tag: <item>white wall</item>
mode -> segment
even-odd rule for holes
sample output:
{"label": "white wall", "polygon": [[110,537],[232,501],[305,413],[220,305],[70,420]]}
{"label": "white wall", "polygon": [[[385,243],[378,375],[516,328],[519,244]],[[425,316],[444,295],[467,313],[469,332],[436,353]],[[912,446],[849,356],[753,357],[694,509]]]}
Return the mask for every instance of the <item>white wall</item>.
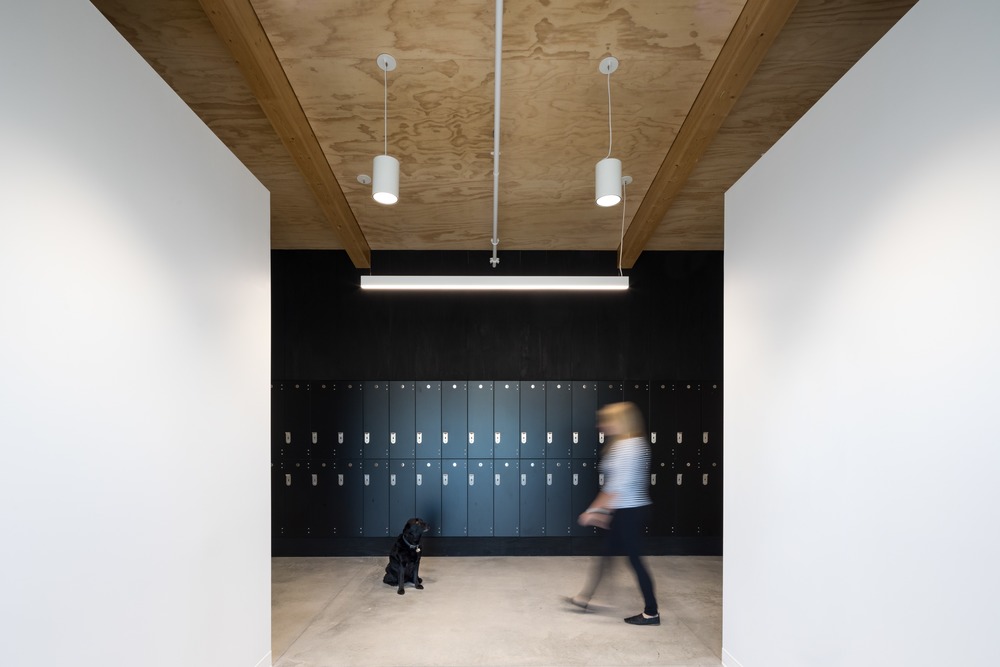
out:
{"label": "white wall", "polygon": [[269,473],[268,468],[270,300],[268,193],[181,102],[89,3],[75,0],[3,3],[0,7],[0,381],[0,536],[0,622],[3,662],[11,665],[246,666],[270,663]]}
{"label": "white wall", "polygon": [[996,660],[992,639],[1000,612],[1000,442],[996,415],[1000,389],[1000,78],[999,4],[994,0],[923,0],[727,194],[725,320],[726,450],[724,612],[724,663],[732,667],[786,667],[993,664]]}

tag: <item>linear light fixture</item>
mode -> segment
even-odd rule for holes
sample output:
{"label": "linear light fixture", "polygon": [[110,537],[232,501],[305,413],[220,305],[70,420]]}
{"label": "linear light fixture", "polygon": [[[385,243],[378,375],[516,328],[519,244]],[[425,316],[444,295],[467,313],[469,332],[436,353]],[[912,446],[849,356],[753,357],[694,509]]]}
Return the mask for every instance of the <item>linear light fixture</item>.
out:
{"label": "linear light fixture", "polygon": [[361,275],[360,287],[367,290],[468,291],[622,291],[629,289],[629,276],[420,276],[381,276]]}

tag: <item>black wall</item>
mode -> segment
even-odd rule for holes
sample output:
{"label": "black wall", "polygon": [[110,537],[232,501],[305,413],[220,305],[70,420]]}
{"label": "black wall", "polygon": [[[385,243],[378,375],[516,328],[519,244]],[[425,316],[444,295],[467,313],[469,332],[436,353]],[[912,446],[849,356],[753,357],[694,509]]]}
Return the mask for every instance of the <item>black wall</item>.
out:
{"label": "black wall", "polygon": [[[654,449],[654,472],[659,472],[653,523],[647,528],[651,553],[721,553],[722,252],[647,252],[629,273],[631,286],[627,293],[362,293],[358,272],[340,251],[273,251],[272,262],[273,479],[274,555],[381,554],[387,547],[384,514],[399,503],[399,487],[350,489],[356,470],[371,473],[363,479],[382,484],[379,466],[390,462],[352,440],[357,429],[385,431],[380,411],[366,406],[379,383],[402,387],[413,381],[501,381],[618,383],[660,430],[660,447]],[[508,530],[496,531],[478,518],[469,492],[468,534],[480,537],[438,537],[429,553],[476,554],[591,553],[597,547],[592,537],[529,537],[529,525],[535,534],[553,535],[551,523],[564,535],[568,502],[550,486],[543,511],[529,510],[528,488],[504,491],[493,504],[493,519]],[[487,252],[418,253],[382,252],[373,254],[373,274],[614,275],[615,253],[505,252],[497,269],[490,268]],[[361,386],[358,414],[336,416],[337,410],[295,406],[321,405],[321,392]],[[434,488],[416,489],[417,505],[432,491],[431,504],[448,512],[450,495],[437,474]],[[595,489],[574,490],[573,513],[589,500]],[[331,448],[329,434],[316,436],[317,422],[347,441]],[[573,454],[563,464],[593,469],[595,462]],[[416,463],[445,462],[447,451],[423,461],[417,447]],[[512,449],[506,467],[527,456]],[[712,431],[711,443],[701,443],[702,429]],[[537,465],[557,463],[545,452]],[[685,443],[675,444],[675,432],[684,430]],[[348,536],[334,524],[354,526]],[[408,454],[391,464],[406,467]],[[468,415],[480,409],[469,398]],[[403,508],[411,502],[405,486]],[[334,512],[351,514],[330,521]]]}

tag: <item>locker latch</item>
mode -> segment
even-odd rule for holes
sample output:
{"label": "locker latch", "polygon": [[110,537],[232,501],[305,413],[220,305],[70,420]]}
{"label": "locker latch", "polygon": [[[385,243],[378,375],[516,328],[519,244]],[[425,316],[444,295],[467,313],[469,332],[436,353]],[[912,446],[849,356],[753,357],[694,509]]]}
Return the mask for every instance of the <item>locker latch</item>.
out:
{"label": "locker latch", "polygon": [[707,486],[708,484],[708,474],[703,474],[703,481],[702,479],[703,486]]}
{"label": "locker latch", "polygon": [[501,440],[501,434],[499,431],[494,433],[494,438],[496,444],[500,444]]}
{"label": "locker latch", "polygon": [[285,431],[285,443],[287,444],[291,444],[291,432],[290,432]]}
{"label": "locker latch", "polygon": [[364,435],[364,443],[369,445],[370,441],[370,432],[365,432]]}
{"label": "locker latch", "polygon": [[579,480],[579,475],[577,474],[573,474],[572,478],[572,482],[574,486],[578,486]]}
{"label": "locker latch", "polygon": [[552,474],[547,474],[547,479],[546,477],[547,485],[550,486],[552,485]]}
{"label": "locker latch", "polygon": [[475,438],[474,432],[469,432],[469,445],[474,444],[474,436]]}
{"label": "locker latch", "polygon": [[418,444],[422,444],[422,432],[417,432],[416,435],[416,443]]}
{"label": "locker latch", "polygon": [[677,432],[676,440],[678,444],[682,444],[683,442],[683,433],[681,432]]}
{"label": "locker latch", "polygon": [[522,486],[526,486],[526,481],[527,475],[525,474],[521,474],[521,484]]}
{"label": "locker latch", "polygon": [[469,485],[470,487],[474,485],[475,478],[475,474],[470,472],[469,477]]}
{"label": "locker latch", "polygon": [[390,444],[396,444],[396,433],[394,432],[390,432]]}
{"label": "locker latch", "polygon": [[604,485],[604,475],[603,473],[599,473],[599,485],[602,486]]}
{"label": "locker latch", "polygon": [[344,440],[344,433],[342,432],[338,432],[338,444],[343,444]]}
{"label": "locker latch", "polygon": [[312,474],[311,476],[312,486],[315,486],[314,487],[318,485],[318,475],[316,474]]}
{"label": "locker latch", "polygon": [[553,440],[553,433],[551,432],[547,432],[546,438],[547,444],[552,444]]}
{"label": "locker latch", "polygon": [[422,474],[418,473],[416,476],[416,485],[421,487],[422,483]]}
{"label": "locker latch", "polygon": [[292,482],[292,477],[290,473],[285,475],[285,480],[286,486],[291,486]]}
{"label": "locker latch", "polygon": [[370,485],[370,475],[368,474],[364,474],[364,484],[366,487]]}
{"label": "locker latch", "polygon": [[704,431],[702,435],[702,439],[704,444],[708,444],[709,440],[709,433],[708,431]]}
{"label": "locker latch", "polygon": [[651,486],[655,486],[656,484],[656,473],[653,473],[650,475],[651,479]]}
{"label": "locker latch", "polygon": [[495,474],[495,485],[498,486],[500,485],[500,474]]}
{"label": "locker latch", "polygon": [[657,440],[657,433],[652,431],[650,435],[651,439],[651,444],[656,444]]}
{"label": "locker latch", "polygon": [[442,440],[443,444],[448,444],[448,432],[442,432]]}
{"label": "locker latch", "polygon": [[683,485],[682,484],[682,480],[683,474],[678,472],[677,476],[677,480],[676,484],[679,486]]}
{"label": "locker latch", "polygon": [[579,432],[573,432],[572,439],[572,440],[574,444],[578,444],[579,442]]}
{"label": "locker latch", "polygon": [[521,432],[521,444],[526,444],[527,438],[527,433],[525,432]]}
{"label": "locker latch", "polygon": [[396,475],[397,474],[394,473],[390,474],[390,485],[395,487],[396,483]]}
{"label": "locker latch", "polygon": [[338,485],[342,487],[344,484],[344,475],[342,474],[338,474]]}
{"label": "locker latch", "polygon": [[605,436],[603,432],[599,432],[599,443],[602,444],[605,442]]}
{"label": "locker latch", "polygon": [[317,444],[318,440],[318,433],[314,431],[311,433],[312,443],[313,444]]}
{"label": "locker latch", "polygon": [[448,483],[448,473],[444,473],[442,476],[442,485],[447,487]]}

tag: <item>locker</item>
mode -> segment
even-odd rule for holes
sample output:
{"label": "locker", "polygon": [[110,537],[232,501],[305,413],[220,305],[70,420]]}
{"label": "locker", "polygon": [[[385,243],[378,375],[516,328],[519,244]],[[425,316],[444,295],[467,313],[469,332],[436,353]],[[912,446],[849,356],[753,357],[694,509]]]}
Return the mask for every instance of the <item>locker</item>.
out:
{"label": "locker", "polygon": [[677,388],[675,384],[667,382],[654,382],[650,394],[650,410],[649,433],[652,459],[653,463],[672,463],[676,447],[676,434],[679,429],[677,423]]}
{"label": "locker", "polygon": [[546,463],[544,459],[521,459],[518,482],[520,510],[519,525],[519,535],[524,536],[547,536],[546,509]]}
{"label": "locker", "polygon": [[598,454],[598,448],[596,422],[596,414],[598,407],[598,397],[597,384],[593,382],[575,382],[571,384],[572,402],[572,420],[571,429],[572,449],[572,459],[595,459]]}
{"label": "locker", "polygon": [[568,458],[572,456],[573,449],[572,424],[572,412],[573,408],[572,399],[571,383],[560,381],[547,381],[545,388],[545,436],[546,446],[545,451],[546,457],[557,458]]}
{"label": "locker", "polygon": [[722,536],[722,487],[723,479],[721,463],[707,456],[702,462],[699,470],[700,494],[698,501],[698,534],[704,536]]}
{"label": "locker", "polygon": [[413,460],[398,460],[389,461],[389,524],[390,534],[398,534],[409,519],[416,516],[416,475],[415,464]]}
{"label": "locker", "polygon": [[723,445],[722,428],[723,400],[722,389],[718,383],[703,385],[701,393],[703,437],[700,446],[699,462],[703,480],[708,483],[702,486],[703,496],[700,502],[700,535],[721,536],[722,532],[723,476]]}
{"label": "locker", "polygon": [[650,465],[650,472],[651,480],[649,490],[650,496],[653,506],[649,516],[651,525],[647,526],[649,535],[668,536],[673,534],[676,521],[676,485],[673,470],[673,462],[669,460],[659,460],[653,459]]}
{"label": "locker", "polygon": [[307,519],[306,515],[307,497],[306,479],[308,472],[308,462],[300,461],[277,461],[272,464],[272,534],[276,537],[302,537],[306,535]]}
{"label": "locker", "polygon": [[416,445],[415,454],[416,458],[437,458],[441,457],[442,411],[442,400],[441,383],[434,381],[422,381],[416,383],[415,412]]}
{"label": "locker", "polygon": [[498,459],[506,459],[517,458],[521,447],[520,440],[519,401],[519,383],[515,381],[495,381],[494,386],[494,418],[492,439],[493,445],[493,458]]}
{"label": "locker", "polygon": [[546,386],[544,382],[536,381],[521,381],[520,386],[520,425],[519,429],[520,459],[540,459],[545,457],[547,452],[546,423]]}
{"label": "locker", "polygon": [[441,407],[441,455],[443,459],[466,458],[469,428],[468,421],[469,406],[467,393],[467,386],[465,382],[443,382],[442,386]]}
{"label": "locker", "polygon": [[365,382],[363,386],[363,450],[365,459],[384,459],[389,457],[389,390],[388,382]]}
{"label": "locker", "polygon": [[331,427],[333,431],[331,435],[336,441],[337,458],[350,459],[361,459],[364,453],[363,424],[363,383],[357,382],[338,382],[328,385],[329,408],[333,411]]}
{"label": "locker", "polygon": [[679,449],[679,454],[674,464],[675,504],[673,534],[686,537],[697,535],[700,521],[699,504],[702,497],[701,488],[702,484],[700,471],[696,458],[697,451],[689,447],[685,449]]}
{"label": "locker", "polygon": [[490,481],[493,488],[493,508],[494,520],[493,535],[498,536],[516,537],[520,535],[519,523],[520,513],[520,492],[519,459],[498,459],[494,460],[493,477]]}
{"label": "locker", "polygon": [[572,527],[576,522],[576,517],[573,513],[571,493],[572,489],[572,472],[570,459],[554,459],[550,458],[545,461],[545,534],[549,536],[570,536],[572,532]]}
{"label": "locker", "polygon": [[361,460],[353,460],[339,459],[331,463],[328,483],[324,483],[323,488],[329,497],[329,504],[332,509],[332,518],[334,537],[360,537],[364,535],[364,472]]}
{"label": "locker", "polygon": [[407,381],[395,381],[389,383],[389,457],[395,459],[411,459],[415,457],[416,433],[415,407],[416,409],[415,383]]}
{"label": "locker", "polygon": [[364,537],[377,537],[389,535],[389,468],[387,459],[366,459],[363,463]]}
{"label": "locker", "polygon": [[442,516],[442,463],[440,459],[416,459],[415,464],[415,499],[416,507],[414,515],[423,519],[429,524],[429,535],[438,536],[443,535]]}
{"label": "locker", "polygon": [[336,458],[339,444],[335,427],[334,388],[333,383],[318,383],[310,386],[309,397],[309,443],[311,452],[310,459],[328,461]]}
{"label": "locker", "polygon": [[468,466],[466,458],[442,459],[441,464],[441,535],[448,537],[463,537],[468,535],[469,503]]}
{"label": "locker", "polygon": [[494,471],[492,459],[469,459],[467,471],[468,507],[468,528],[467,535],[472,536],[494,536]]}
{"label": "locker", "polygon": [[[606,381],[598,382],[598,409],[609,404],[624,401],[624,387],[622,382]],[[597,450],[599,459],[606,440],[605,435],[598,430],[597,435]],[[596,414],[594,418],[596,425]]]}
{"label": "locker", "polygon": [[573,459],[571,463],[571,515],[572,519],[571,534],[577,536],[596,535],[598,528],[580,526],[577,522],[577,518],[590,504],[599,491],[597,461],[593,459]]}
{"label": "locker", "polygon": [[309,427],[309,395],[305,383],[279,383],[272,386],[271,408],[272,412],[272,458],[303,461],[308,459]]}
{"label": "locker", "polygon": [[701,415],[701,395],[699,385],[688,383],[679,383],[677,394],[677,432],[675,436],[675,440],[677,451],[692,449],[697,451],[702,440]]}
{"label": "locker", "polygon": [[306,535],[312,537],[332,537],[336,536],[335,527],[335,516],[337,509],[333,502],[331,494],[334,478],[334,465],[332,461],[323,460],[319,461],[314,460],[309,463],[309,470],[305,481],[306,487],[306,518],[307,524]]}
{"label": "locker", "polygon": [[624,390],[623,394],[624,400],[634,403],[639,409],[642,415],[647,434],[650,417],[650,406],[649,381],[629,380],[624,383]]}
{"label": "locker", "polygon": [[489,381],[469,381],[468,386],[468,431],[466,435],[467,455],[469,459],[493,458],[494,433],[494,424],[493,383]]}

